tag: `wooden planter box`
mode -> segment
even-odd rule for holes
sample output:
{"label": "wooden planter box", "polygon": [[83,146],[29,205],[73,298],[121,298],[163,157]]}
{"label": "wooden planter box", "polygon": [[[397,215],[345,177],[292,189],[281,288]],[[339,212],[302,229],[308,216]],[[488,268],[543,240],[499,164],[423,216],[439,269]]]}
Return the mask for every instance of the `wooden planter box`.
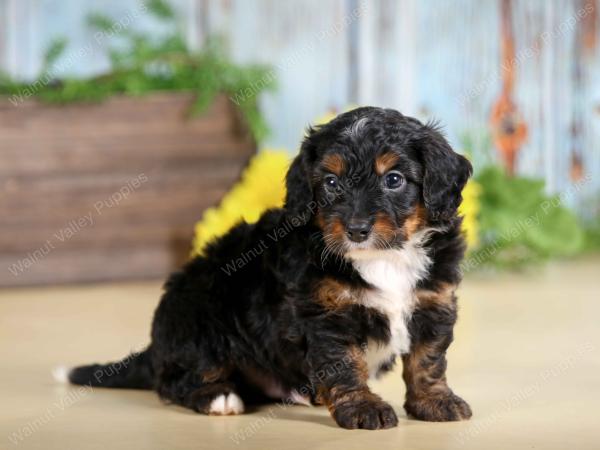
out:
{"label": "wooden planter box", "polygon": [[0,286],[65,283],[162,277],[182,263],[189,254],[194,224],[201,216],[204,209],[217,203],[234,182],[255,150],[255,144],[241,125],[238,114],[226,97],[219,97],[205,114],[190,119],[187,114],[194,97],[188,94],[161,93],[142,98],[114,98],[97,105],[52,106],[32,101],[15,106],[7,100],[0,101]]}

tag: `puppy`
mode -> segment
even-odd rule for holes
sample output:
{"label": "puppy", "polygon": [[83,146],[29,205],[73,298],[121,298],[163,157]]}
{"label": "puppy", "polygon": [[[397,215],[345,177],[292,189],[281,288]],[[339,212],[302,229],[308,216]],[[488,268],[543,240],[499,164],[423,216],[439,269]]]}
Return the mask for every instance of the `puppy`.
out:
{"label": "puppy", "polygon": [[279,400],[326,405],[337,424],[343,428],[383,429],[398,425],[394,409],[368,388],[368,380],[390,370],[401,357],[406,391],[405,409],[413,418],[429,421],[452,421],[470,418],[471,408],[447,386],[445,353],[452,340],[458,310],[454,292],[460,280],[459,264],[465,249],[457,209],[461,201],[461,192],[472,171],[469,161],[454,152],[436,127],[387,109],[363,107],[341,115],[328,124],[310,129],[286,177],[287,195],[284,208],[266,211],[256,224],[241,223],[207,247],[204,254],[170,277],[153,320],[151,345],[145,350],[117,363],[76,367],[67,376],[73,384],[125,388],[154,389],[163,400],[206,414],[239,414],[245,405]]}

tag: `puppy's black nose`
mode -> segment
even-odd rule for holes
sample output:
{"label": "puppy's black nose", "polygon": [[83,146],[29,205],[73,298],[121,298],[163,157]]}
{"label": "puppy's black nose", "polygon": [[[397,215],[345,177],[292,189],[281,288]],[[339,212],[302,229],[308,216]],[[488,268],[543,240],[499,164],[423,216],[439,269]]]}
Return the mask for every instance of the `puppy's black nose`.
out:
{"label": "puppy's black nose", "polygon": [[371,229],[371,225],[368,221],[362,220],[351,220],[346,226],[346,233],[349,239],[354,242],[362,242],[368,239]]}

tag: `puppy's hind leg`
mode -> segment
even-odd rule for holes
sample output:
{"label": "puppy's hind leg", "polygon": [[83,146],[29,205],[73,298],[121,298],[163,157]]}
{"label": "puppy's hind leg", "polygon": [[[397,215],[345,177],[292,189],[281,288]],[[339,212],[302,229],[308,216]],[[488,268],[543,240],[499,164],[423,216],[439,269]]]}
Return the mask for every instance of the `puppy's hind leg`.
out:
{"label": "puppy's hind leg", "polygon": [[244,413],[244,403],[238,393],[237,387],[228,377],[231,371],[225,368],[219,367],[201,371],[185,370],[176,364],[165,368],[159,376],[158,393],[164,399],[188,408],[200,413],[212,415],[232,415]]}

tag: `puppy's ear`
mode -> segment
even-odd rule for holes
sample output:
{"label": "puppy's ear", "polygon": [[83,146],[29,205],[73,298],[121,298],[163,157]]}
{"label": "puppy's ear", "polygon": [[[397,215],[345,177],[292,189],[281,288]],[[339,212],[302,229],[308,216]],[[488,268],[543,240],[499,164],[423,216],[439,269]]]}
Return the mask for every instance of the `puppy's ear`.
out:
{"label": "puppy's ear", "polygon": [[461,192],[472,173],[472,166],[466,158],[454,152],[435,124],[428,124],[423,127],[418,138],[422,161],[424,166],[423,187],[423,198],[430,220],[434,222],[442,222],[453,219],[462,200]]}
{"label": "puppy's ear", "polygon": [[314,158],[315,145],[312,138],[315,132],[311,127],[307,132],[307,136],[304,140],[299,153],[293,161],[287,173],[286,180],[286,192],[285,209],[292,215],[301,219],[306,223],[311,218],[314,207],[314,196],[312,182],[312,169]]}

